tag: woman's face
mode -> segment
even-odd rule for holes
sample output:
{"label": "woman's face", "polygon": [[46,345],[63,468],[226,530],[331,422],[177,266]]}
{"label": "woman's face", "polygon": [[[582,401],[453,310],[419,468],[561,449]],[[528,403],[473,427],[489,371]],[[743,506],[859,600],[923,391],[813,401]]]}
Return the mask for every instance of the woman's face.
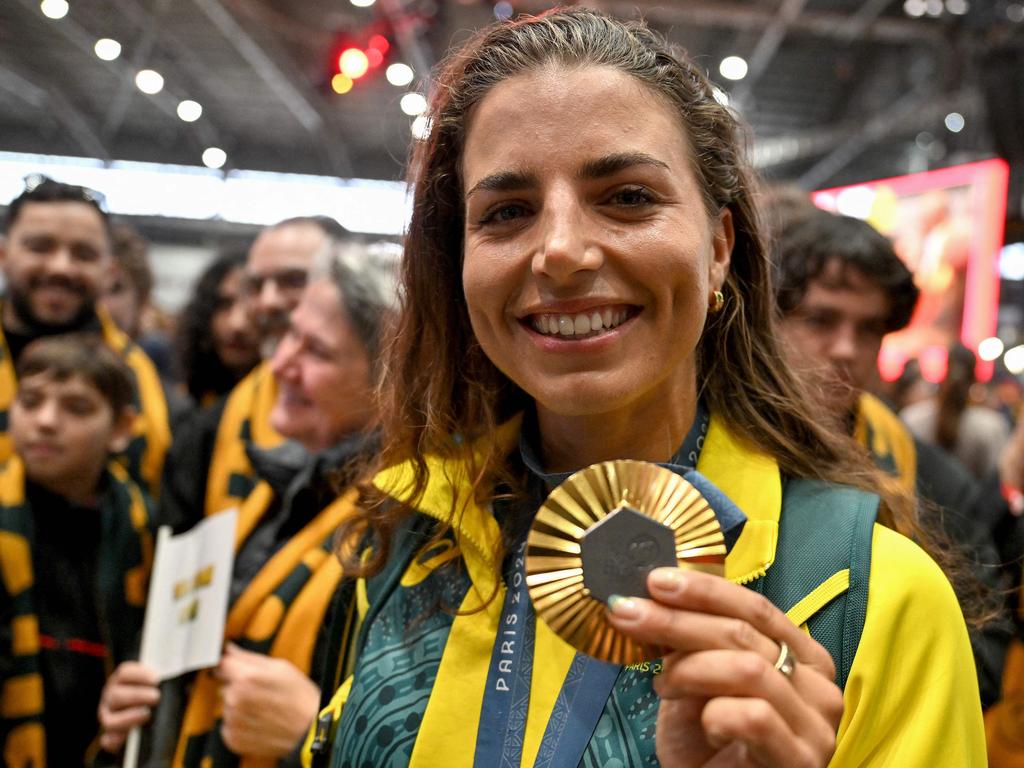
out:
{"label": "woman's face", "polygon": [[243,374],[259,361],[258,339],[252,317],[248,311],[242,291],[243,269],[239,267],[228,272],[218,285],[215,307],[211,320],[211,333],[216,354],[227,369]]}
{"label": "woman's face", "polygon": [[298,305],[291,315],[288,329],[277,346],[270,365],[277,384],[277,395],[270,417],[271,425],[284,436],[294,439],[312,451],[327,449],[349,433],[363,429],[370,421],[374,413],[371,367],[367,353],[344,312],[340,293],[331,279],[319,279],[307,286]]}
{"label": "woman's face", "polygon": [[705,322],[711,292],[721,287],[728,269],[733,235],[728,212],[709,219],[692,164],[691,148],[677,116],[661,98],[632,77],[611,68],[593,67],[581,69],[545,69],[510,79],[495,87],[471,112],[462,162],[466,211],[463,280],[472,328],[492,363],[536,400],[539,408],[561,416],[586,416],[633,408],[642,399],[694,396],[695,350]]}

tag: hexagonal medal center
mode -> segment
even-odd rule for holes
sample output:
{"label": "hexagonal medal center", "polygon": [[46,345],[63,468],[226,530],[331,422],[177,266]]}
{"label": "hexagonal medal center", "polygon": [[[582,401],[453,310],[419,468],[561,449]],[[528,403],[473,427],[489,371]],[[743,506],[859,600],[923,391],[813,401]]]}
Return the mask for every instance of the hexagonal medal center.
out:
{"label": "hexagonal medal center", "polygon": [[593,598],[605,602],[613,594],[625,596],[650,597],[645,581],[650,571],[658,567],[677,565],[674,536],[671,529],[632,508],[623,506],[614,510],[606,517],[589,528],[581,538],[581,555],[585,587]]}

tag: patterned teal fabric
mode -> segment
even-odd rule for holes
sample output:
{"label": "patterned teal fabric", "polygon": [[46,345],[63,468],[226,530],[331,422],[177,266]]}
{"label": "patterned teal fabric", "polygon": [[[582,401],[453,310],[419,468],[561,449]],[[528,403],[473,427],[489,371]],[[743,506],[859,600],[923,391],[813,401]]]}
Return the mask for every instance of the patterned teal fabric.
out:
{"label": "patterned teal fabric", "polygon": [[[407,587],[396,584],[392,590],[375,596],[384,601],[373,608],[365,633],[349,698],[336,729],[330,765],[336,768],[397,768],[408,765],[419,727],[434,685],[457,607],[465,596],[471,582],[456,561],[436,570],[416,586]],[[659,702],[652,688],[653,675],[650,669],[623,669],[581,765],[656,765],[653,737]],[[567,701],[557,701],[551,720],[566,717]],[[376,581],[394,581],[394,573],[385,572],[370,582],[371,602]],[[552,685],[571,687],[575,664],[564,681],[552,681]],[[537,764],[542,762],[544,747],[543,742]]]}
{"label": "patterned teal fabric", "polygon": [[661,661],[657,661],[623,670],[607,703],[586,751],[579,765],[588,768],[627,768],[658,765],[655,749],[655,732],[659,703],[652,684],[654,676],[661,669]]}
{"label": "patterned teal fabric", "polygon": [[359,659],[350,698],[336,732],[332,766],[387,768],[408,765],[419,726],[429,700],[454,617],[454,611],[466,595],[470,582],[464,570],[457,567],[440,567],[418,584],[408,587],[398,585],[379,609],[368,629]]}

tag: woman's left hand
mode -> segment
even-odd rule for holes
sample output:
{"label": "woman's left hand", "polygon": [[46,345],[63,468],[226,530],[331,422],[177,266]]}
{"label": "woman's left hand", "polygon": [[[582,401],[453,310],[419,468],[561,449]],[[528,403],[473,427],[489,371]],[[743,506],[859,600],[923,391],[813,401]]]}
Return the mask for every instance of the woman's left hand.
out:
{"label": "woman's left hand", "polygon": [[[674,768],[696,766],[765,766],[793,768],[825,767],[834,751],[836,733],[843,711],[843,695],[834,682],[835,668],[829,652],[793,623],[763,596],[718,576],[663,567],[650,573],[647,584],[653,599],[618,599],[610,613],[610,622],[628,636],[664,648],[664,668],[653,684],[661,700],[657,728],[657,752],[661,765]],[[782,641],[798,661],[790,676],[775,668]]]}

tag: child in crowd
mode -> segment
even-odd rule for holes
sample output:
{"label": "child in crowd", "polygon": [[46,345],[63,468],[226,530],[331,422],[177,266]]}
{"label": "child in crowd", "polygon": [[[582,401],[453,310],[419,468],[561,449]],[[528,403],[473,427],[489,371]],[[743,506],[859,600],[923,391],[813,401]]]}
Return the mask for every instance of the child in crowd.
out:
{"label": "child in crowd", "polygon": [[9,417],[15,453],[0,469],[0,741],[5,765],[17,768],[84,765],[97,732],[96,711],[107,671],[134,652],[142,622],[152,552],[147,498],[110,455],[125,448],[131,437],[134,417],[132,377],[121,358],[94,335],[75,334],[37,339],[23,351],[18,364],[19,387]]}

